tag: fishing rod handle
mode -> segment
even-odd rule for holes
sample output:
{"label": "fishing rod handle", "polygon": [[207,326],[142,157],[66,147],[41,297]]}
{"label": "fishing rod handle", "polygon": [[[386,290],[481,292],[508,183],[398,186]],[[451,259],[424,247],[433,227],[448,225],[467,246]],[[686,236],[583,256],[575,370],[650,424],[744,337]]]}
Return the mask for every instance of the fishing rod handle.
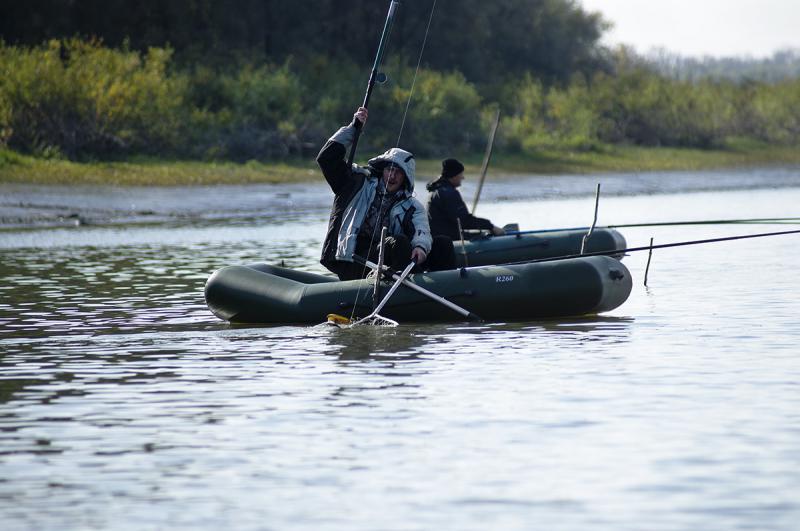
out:
{"label": "fishing rod handle", "polygon": [[[365,96],[363,100],[362,107],[367,108],[375,83],[387,40],[387,35],[392,24],[396,9],[399,4],[398,0],[391,0],[388,12],[380,39],[373,67],[371,71]],[[356,151],[362,128],[362,124],[356,120],[354,125],[356,129],[355,135],[352,143],[347,163],[348,168],[352,167],[354,160]]]}

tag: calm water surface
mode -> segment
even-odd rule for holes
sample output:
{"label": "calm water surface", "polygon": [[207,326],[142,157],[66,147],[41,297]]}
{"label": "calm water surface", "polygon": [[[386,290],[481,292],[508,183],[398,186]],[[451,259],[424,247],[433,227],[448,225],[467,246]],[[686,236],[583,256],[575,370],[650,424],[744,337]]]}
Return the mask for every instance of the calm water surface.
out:
{"label": "calm water surface", "polygon": [[[663,530],[798,529],[800,505],[800,234],[655,251],[645,287],[646,252],[624,258],[635,279],[631,298],[617,310],[595,318],[515,323],[421,325],[343,330],[320,327],[232,327],[214,318],[205,307],[201,289],[209,273],[223,265],[268,261],[315,272],[330,197],[318,188],[300,192],[269,217],[255,215],[164,216],[154,223],[0,230],[0,521],[4,530],[123,529],[564,529]],[[670,220],[799,216],[800,183],[789,180],[780,189],[706,190],[602,197],[599,224]],[[492,194],[477,212],[500,223],[517,222],[524,228],[581,226],[593,220],[594,181],[584,181],[584,194],[550,197],[559,184],[553,179],[536,193],[509,201]],[[764,232],[795,229],[796,225],[726,225],[624,229],[630,246]],[[78,193],[63,198],[64,203],[84,201]]]}

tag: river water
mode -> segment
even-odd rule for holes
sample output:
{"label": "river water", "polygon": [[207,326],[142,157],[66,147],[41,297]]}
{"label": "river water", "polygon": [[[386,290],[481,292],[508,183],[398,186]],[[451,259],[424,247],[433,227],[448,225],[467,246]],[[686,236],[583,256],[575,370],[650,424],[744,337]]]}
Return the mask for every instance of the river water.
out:
{"label": "river water", "polygon": [[[800,515],[800,234],[656,250],[643,286],[647,252],[632,253],[624,259],[635,280],[631,298],[619,308],[600,317],[517,323],[401,324],[398,328],[232,327],[214,318],[205,307],[201,288],[210,272],[225,265],[267,261],[315,272],[330,199],[326,187],[312,184],[181,189],[49,188],[1,185],[0,294],[0,521],[4,530],[125,529],[428,529],[795,530]],[[595,183],[602,182],[599,225],[657,221],[800,216],[800,171],[793,169],[723,172],[499,179],[486,185],[478,212],[498,223],[518,222],[522,229],[586,226],[593,218]],[[663,243],[795,229],[797,224],[693,226],[621,229],[631,246]]]}

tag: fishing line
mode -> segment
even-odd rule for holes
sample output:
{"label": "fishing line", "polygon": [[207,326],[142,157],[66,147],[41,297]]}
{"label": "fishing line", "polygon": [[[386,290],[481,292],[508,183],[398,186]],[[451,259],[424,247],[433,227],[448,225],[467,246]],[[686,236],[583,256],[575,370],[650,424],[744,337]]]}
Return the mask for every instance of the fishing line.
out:
{"label": "fishing line", "polygon": [[800,223],[800,217],[789,217],[787,218],[762,218],[715,220],[683,221],[658,222],[646,223],[624,224],[608,225],[608,228],[622,228],[645,227],[671,226],[692,225],[734,224],[793,224]]}
{"label": "fishing line", "polygon": [[763,237],[793,234],[799,234],[800,230],[786,231],[724,237],[662,244],[637,247],[608,251],[589,252],[582,255],[578,254],[513,262],[508,264],[520,264],[546,262],[558,261],[589,256],[620,255],[627,253],[655,249],[668,248],[711,243]]}
{"label": "fishing line", "polygon": [[[397,141],[395,147],[398,149],[406,120],[413,97],[416,81],[420,67],[436,6],[437,0],[433,0],[432,6],[414,74],[409,94],[403,115]],[[379,221],[383,219],[384,203],[388,195],[388,190],[385,185],[382,176],[379,179],[378,187],[375,192],[380,194],[381,185],[383,185],[383,193],[381,197],[377,213]],[[371,235],[367,255],[374,244],[374,238],[378,230],[373,230]],[[393,21],[387,32],[387,37],[390,35],[393,28]],[[354,304],[351,314],[351,321],[355,314],[356,305]],[[360,284],[356,294],[356,302],[360,294]],[[363,276],[367,266],[364,264],[361,274]],[[374,274],[381,275],[380,271]],[[388,221],[391,223],[391,216]],[[380,244],[385,245],[385,241]],[[370,214],[368,208],[367,214]]]}
{"label": "fishing line", "polygon": [[[378,78],[380,74],[377,70],[383,57],[384,48],[388,40],[393,28],[395,10],[398,4],[397,0],[391,0],[389,10],[379,43],[374,65],[371,72],[367,90],[362,106],[367,108],[375,82]],[[347,163],[348,168],[353,165],[355,155],[355,151],[360,133],[360,128],[356,127],[356,134]],[[351,321],[355,315],[356,308],[360,294],[361,284],[359,284],[350,317]],[[381,195],[377,214],[379,222],[383,219],[383,203],[386,195]],[[367,251],[368,256],[374,242],[375,230],[372,231]],[[378,183],[376,187],[376,193],[379,193],[383,182],[382,175],[378,179]],[[373,197],[367,209],[366,216],[370,213],[375,198]],[[366,266],[362,266],[361,277],[365,277]]]}
{"label": "fishing line", "polygon": [[417,77],[420,67],[432,21],[434,14],[437,0],[434,0],[432,6],[423,41],[419,55],[418,60],[413,78],[409,95],[406,106],[401,123],[400,130],[398,136],[397,142],[395,147],[399,147],[400,142],[409,108],[412,100]]}
{"label": "fishing line", "polygon": [[[784,218],[760,218],[738,219],[705,220],[687,221],[674,221],[645,223],[611,224],[600,227],[609,229],[622,228],[650,227],[695,225],[754,224],[769,225],[767,224],[782,225],[787,225],[800,224],[800,217],[786,217]],[[589,226],[577,227],[527,230],[525,231],[507,231],[505,235],[512,235],[541,234],[554,232],[588,230]],[[472,233],[479,233],[483,235],[488,235],[488,231],[480,230]],[[465,232],[469,234],[470,230]]]}

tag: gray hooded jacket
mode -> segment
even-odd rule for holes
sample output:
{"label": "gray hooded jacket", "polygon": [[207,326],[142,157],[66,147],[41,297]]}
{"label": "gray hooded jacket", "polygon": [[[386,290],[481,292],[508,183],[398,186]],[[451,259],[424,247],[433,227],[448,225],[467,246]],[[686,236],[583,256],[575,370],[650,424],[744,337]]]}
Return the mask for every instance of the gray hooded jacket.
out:
{"label": "gray hooded jacket", "polygon": [[432,243],[427,214],[422,203],[413,197],[415,173],[415,161],[412,154],[402,149],[392,148],[381,155],[369,160],[367,168],[354,164],[348,169],[345,156],[355,136],[355,126],[349,125],[339,129],[324,146],[317,158],[319,164],[335,196],[321,262],[328,267],[333,261],[352,262],[359,232],[370,205],[375,197],[384,168],[391,163],[397,164],[406,174],[404,198],[394,204],[389,215],[388,235],[404,234],[409,238],[412,247],[419,247],[429,254]]}

